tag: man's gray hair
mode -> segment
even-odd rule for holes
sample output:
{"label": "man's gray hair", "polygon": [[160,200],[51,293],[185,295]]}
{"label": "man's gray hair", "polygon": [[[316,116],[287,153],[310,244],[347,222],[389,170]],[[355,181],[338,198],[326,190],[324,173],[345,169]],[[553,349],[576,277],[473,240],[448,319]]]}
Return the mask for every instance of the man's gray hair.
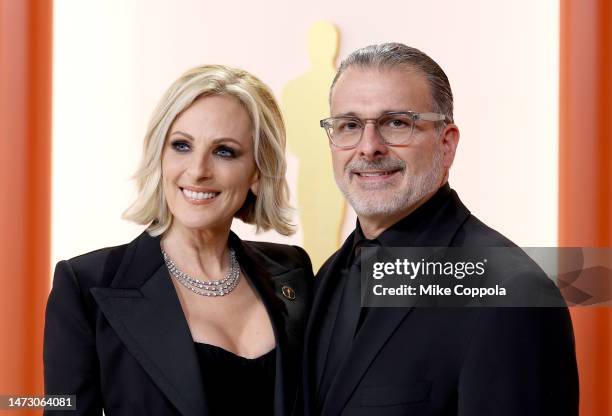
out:
{"label": "man's gray hair", "polygon": [[432,111],[444,114],[447,118],[447,122],[453,123],[453,96],[448,78],[440,66],[429,56],[417,49],[400,43],[381,43],[383,44],[372,45],[356,50],[342,61],[335,76],[330,89],[330,97],[334,87],[341,74],[349,68],[355,66],[364,69],[374,68],[379,69],[404,69],[408,68],[420,70],[426,77],[429,83],[432,100]]}

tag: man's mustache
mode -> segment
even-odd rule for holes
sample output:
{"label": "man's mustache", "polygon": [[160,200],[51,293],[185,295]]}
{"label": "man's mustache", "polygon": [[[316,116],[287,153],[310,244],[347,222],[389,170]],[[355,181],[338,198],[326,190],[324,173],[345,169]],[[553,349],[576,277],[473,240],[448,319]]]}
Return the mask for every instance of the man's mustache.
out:
{"label": "man's mustache", "polygon": [[406,167],[406,163],[401,160],[389,158],[382,158],[371,161],[363,160],[356,160],[349,163],[345,168],[345,172],[349,173],[365,171],[391,171],[404,170]]}

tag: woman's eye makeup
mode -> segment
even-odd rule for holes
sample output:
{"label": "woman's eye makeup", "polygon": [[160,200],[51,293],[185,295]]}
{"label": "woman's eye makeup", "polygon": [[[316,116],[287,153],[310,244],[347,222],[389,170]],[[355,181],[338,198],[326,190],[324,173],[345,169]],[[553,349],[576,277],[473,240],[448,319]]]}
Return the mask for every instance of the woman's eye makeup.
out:
{"label": "woman's eye makeup", "polygon": [[[227,145],[219,145],[214,147],[212,151],[215,156],[226,159],[231,159],[235,158],[239,156],[239,152],[235,149]],[[188,152],[192,150],[192,144],[185,140],[177,139],[170,142],[170,146],[177,152],[182,153]]]}
{"label": "woman's eye makeup", "polygon": [[218,147],[214,150],[214,154],[220,157],[225,158],[232,158],[236,157],[237,153],[234,149],[228,146],[224,145]]}
{"label": "woman's eye makeup", "polygon": [[171,145],[173,149],[179,152],[186,152],[190,150],[190,145],[186,141],[180,140],[175,140],[171,142]]}

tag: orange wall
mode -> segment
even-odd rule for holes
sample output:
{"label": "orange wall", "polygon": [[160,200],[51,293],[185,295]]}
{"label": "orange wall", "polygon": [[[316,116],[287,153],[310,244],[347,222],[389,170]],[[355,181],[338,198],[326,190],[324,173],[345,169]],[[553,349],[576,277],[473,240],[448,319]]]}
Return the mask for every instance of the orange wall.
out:
{"label": "orange wall", "polygon": [[51,90],[52,0],[0,0],[0,239],[0,286],[0,394],[42,394],[42,335],[44,307],[49,289],[50,215],[51,151]]}
{"label": "orange wall", "polygon": [[[559,246],[612,247],[612,155],[610,142],[609,123],[612,116],[612,15],[612,5],[609,0],[561,0],[560,83],[559,209]],[[612,415],[612,310],[608,308],[574,309],[572,315],[575,331],[581,391],[581,416]]]}

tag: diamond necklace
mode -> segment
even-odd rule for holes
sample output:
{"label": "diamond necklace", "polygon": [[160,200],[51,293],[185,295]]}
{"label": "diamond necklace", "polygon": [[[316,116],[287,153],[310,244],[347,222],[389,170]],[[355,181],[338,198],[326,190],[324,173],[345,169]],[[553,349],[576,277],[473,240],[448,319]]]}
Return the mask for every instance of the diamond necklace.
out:
{"label": "diamond necklace", "polygon": [[230,247],[230,269],[224,278],[217,280],[206,281],[197,279],[180,270],[176,264],[172,261],[164,250],[161,250],[167,267],[170,274],[174,278],[185,287],[198,295],[211,297],[224,296],[232,292],[238,284],[240,277],[240,269],[234,249]]}

